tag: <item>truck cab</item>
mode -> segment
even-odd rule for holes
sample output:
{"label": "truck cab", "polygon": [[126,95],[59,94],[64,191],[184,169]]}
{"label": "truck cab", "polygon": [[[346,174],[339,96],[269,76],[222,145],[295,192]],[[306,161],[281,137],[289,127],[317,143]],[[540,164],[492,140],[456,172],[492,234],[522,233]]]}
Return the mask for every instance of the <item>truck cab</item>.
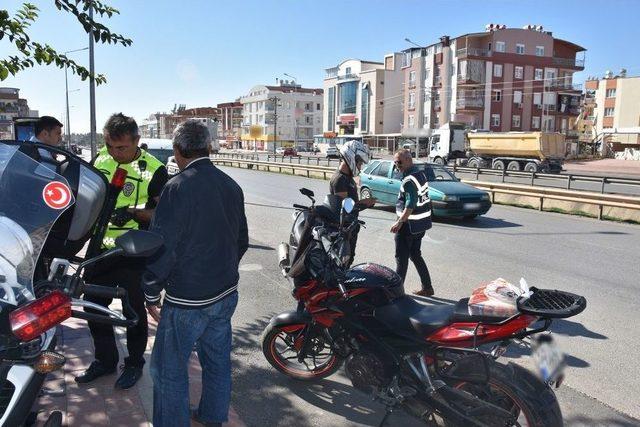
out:
{"label": "truck cab", "polygon": [[445,124],[438,129],[434,130],[429,138],[429,160],[434,163],[442,165],[446,164],[451,160],[466,157],[466,129],[463,123],[451,122]]}

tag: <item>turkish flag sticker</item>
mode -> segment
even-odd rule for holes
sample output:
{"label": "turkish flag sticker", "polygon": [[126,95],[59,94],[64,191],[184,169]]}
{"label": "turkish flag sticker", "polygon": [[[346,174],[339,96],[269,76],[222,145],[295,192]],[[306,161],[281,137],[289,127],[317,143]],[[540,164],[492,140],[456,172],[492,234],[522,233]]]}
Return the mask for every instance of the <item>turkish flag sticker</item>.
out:
{"label": "turkish flag sticker", "polygon": [[57,209],[57,210],[66,208],[70,203],[72,199],[71,192],[67,185],[58,181],[54,181],[49,183],[44,187],[42,195],[46,205],[53,209]]}

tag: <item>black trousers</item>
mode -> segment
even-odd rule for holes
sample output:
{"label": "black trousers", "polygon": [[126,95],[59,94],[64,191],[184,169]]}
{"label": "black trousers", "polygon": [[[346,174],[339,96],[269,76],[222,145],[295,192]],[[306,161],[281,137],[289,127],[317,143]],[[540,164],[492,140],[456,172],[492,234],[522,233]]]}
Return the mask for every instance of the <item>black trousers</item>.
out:
{"label": "black trousers", "polygon": [[409,258],[416,268],[421,280],[422,290],[428,290],[432,289],[430,274],[425,261],[421,253],[421,241],[426,233],[412,234],[410,233],[408,224],[403,224],[402,228],[395,236],[395,247],[396,269],[397,274],[401,277],[404,284],[407,273]]}
{"label": "black trousers", "polygon": [[[126,332],[128,356],[125,360],[125,366],[143,367],[145,361],[143,356],[147,345],[148,330],[147,315],[144,296],[141,287],[141,281],[144,265],[137,260],[129,260],[117,257],[114,261],[108,260],[90,273],[86,279],[87,283],[106,286],[119,286],[127,289],[130,305],[138,316],[139,320],[135,326],[127,328]],[[95,359],[104,364],[108,369],[117,367],[119,358],[113,326],[89,321],[88,323],[95,347]],[[106,307],[111,304],[112,299],[89,296],[84,299]],[[87,312],[100,313],[90,309],[86,309]]]}

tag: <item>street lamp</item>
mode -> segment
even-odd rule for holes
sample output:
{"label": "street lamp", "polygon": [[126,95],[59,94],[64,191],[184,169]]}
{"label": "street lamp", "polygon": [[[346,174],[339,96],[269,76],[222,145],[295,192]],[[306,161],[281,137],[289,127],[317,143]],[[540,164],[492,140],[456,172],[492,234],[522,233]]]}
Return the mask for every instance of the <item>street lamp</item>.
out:
{"label": "street lamp", "polygon": [[283,75],[291,78],[294,80],[294,84],[297,84],[297,78],[289,74],[285,73],[283,73]]}
{"label": "street lamp", "polygon": [[408,43],[409,43],[416,46],[417,47],[423,47],[420,45],[408,38],[403,39]]}
{"label": "street lamp", "polygon": [[[66,95],[65,93],[66,101],[66,125],[67,143],[67,147],[69,150],[71,141],[70,140],[71,136],[70,127],[69,101],[68,79],[67,66],[65,62],[65,87]],[[86,48],[77,49],[64,52],[65,56],[71,53],[82,51],[89,49],[88,47],[84,47]]]}

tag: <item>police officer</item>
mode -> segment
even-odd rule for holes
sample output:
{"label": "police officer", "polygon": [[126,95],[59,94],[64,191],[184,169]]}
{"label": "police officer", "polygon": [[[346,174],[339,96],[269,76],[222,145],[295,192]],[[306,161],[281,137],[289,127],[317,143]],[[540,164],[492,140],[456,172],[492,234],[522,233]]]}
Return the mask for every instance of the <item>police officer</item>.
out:
{"label": "police officer", "polygon": [[395,245],[396,271],[401,277],[404,283],[407,272],[409,258],[414,263],[420,277],[422,289],[413,293],[422,296],[430,296],[434,294],[428,269],[420,250],[422,238],[427,230],[431,228],[431,202],[428,196],[428,180],[425,172],[414,167],[411,153],[407,150],[400,150],[394,154],[394,165],[403,175],[402,183],[396,204],[397,221],[391,228],[391,232],[395,234]]}
{"label": "police officer", "polygon": [[[131,229],[147,229],[163,187],[168,179],[167,170],[161,162],[137,145],[140,139],[138,127],[134,119],[119,113],[111,116],[104,126],[105,147],[101,149],[94,161],[94,166],[110,180],[117,168],[121,168],[127,171],[126,181],[118,197],[114,213],[110,221],[102,243],[102,250],[108,250],[114,247],[116,238]],[[142,369],[145,362],[143,355],[146,349],[148,328],[144,297],[140,285],[144,262],[137,258],[116,257],[108,259],[97,265],[86,279],[88,283],[112,286],[121,286],[127,289],[131,305],[139,318],[137,325],[127,328],[127,344],[128,356],[124,360],[124,369],[115,384],[116,388],[127,389],[133,386],[142,375]],[[88,383],[98,378],[116,372],[119,357],[113,329],[110,325],[88,322],[95,348],[95,359],[86,371],[74,379],[79,383]],[[87,297],[86,299],[106,307],[111,303],[110,299],[95,297]]]}
{"label": "police officer", "polygon": [[[343,199],[348,197],[352,199],[356,202],[356,207],[361,210],[375,206],[376,199],[374,198],[359,200],[357,186],[354,177],[358,176],[363,165],[369,162],[370,156],[370,151],[367,145],[360,141],[356,140],[351,140],[344,143],[340,148],[341,163],[332,177],[330,181],[330,194],[337,195]],[[350,241],[351,245],[351,261],[355,256],[355,250],[359,228],[352,232]]]}

